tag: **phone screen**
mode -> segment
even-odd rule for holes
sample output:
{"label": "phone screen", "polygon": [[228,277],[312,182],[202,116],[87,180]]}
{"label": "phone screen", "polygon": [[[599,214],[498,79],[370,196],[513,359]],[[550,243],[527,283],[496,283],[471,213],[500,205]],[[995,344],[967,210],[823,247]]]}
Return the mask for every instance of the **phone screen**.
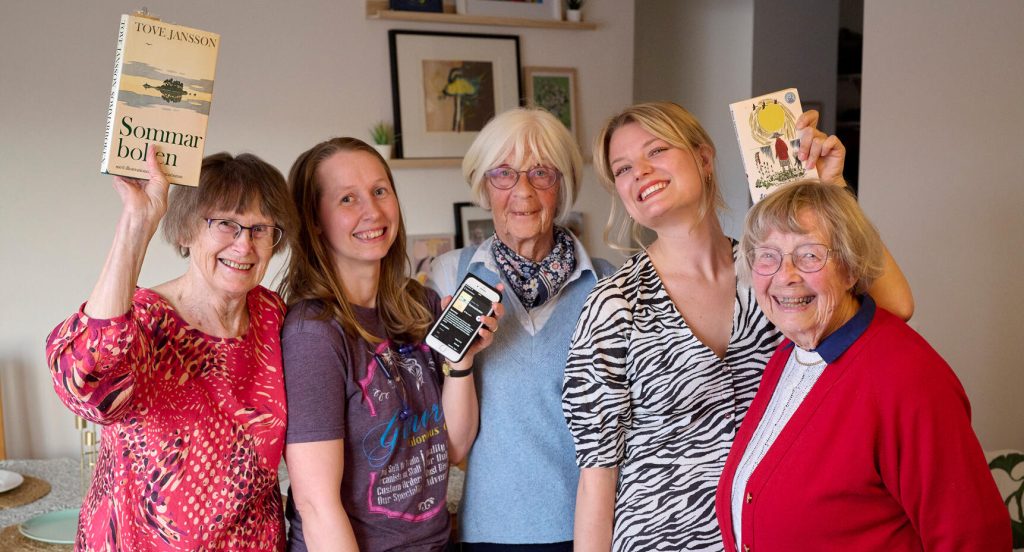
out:
{"label": "phone screen", "polygon": [[490,312],[492,301],[468,285],[463,285],[459,290],[431,333],[436,339],[456,352],[462,353],[476,334],[481,324],[477,319],[478,316],[485,316]]}

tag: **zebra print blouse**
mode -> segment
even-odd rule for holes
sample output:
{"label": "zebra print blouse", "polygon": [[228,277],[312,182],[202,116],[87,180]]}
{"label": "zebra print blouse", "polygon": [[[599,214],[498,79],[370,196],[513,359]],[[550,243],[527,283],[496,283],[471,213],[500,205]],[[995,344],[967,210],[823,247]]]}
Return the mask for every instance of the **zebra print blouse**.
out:
{"label": "zebra print blouse", "polygon": [[[765,365],[783,337],[758,308],[752,288],[738,281],[730,342],[722,360],[694,336],[669,296],[646,252],[640,252],[627,261],[616,273],[598,283],[588,297],[573,336],[563,387],[563,409],[575,443],[579,467],[619,467],[612,550],[722,550],[722,544],[714,511],[716,486],[734,437],[756,391]],[[737,259],[738,247],[734,241],[733,254]]]}

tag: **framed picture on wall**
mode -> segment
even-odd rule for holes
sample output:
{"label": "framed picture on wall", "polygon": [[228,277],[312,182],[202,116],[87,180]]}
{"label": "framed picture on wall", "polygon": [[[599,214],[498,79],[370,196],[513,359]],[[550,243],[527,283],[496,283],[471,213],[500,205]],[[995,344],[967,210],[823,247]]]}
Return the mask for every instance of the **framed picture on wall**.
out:
{"label": "framed picture on wall", "polygon": [[466,15],[477,15],[532,19],[547,19],[562,20],[562,0],[466,0]]}
{"label": "framed picture on wall", "polygon": [[508,35],[468,34],[418,31],[390,30],[389,36],[395,135],[395,157],[400,158],[442,158],[462,157],[485,123],[498,113],[518,106],[521,91],[518,36]]}
{"label": "framed picture on wall", "polygon": [[578,119],[577,80],[576,68],[540,67],[524,67],[524,78],[526,90],[527,105],[545,108],[563,122],[579,142],[580,136]]}
{"label": "framed picture on wall", "polygon": [[493,234],[495,230],[491,212],[470,202],[460,202],[454,204],[455,247],[460,248],[472,245],[479,245]]}
{"label": "framed picture on wall", "polygon": [[454,236],[450,234],[428,234],[424,235],[408,235],[406,245],[409,258],[412,265],[412,277],[425,284],[430,265],[434,258],[444,253],[454,249]]}

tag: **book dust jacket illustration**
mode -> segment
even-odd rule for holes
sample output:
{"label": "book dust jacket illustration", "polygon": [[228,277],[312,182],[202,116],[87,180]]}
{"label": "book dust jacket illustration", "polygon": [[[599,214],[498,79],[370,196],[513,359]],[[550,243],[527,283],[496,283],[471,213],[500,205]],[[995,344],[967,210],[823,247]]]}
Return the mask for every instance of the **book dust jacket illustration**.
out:
{"label": "book dust jacket illustration", "polygon": [[796,129],[796,120],[803,113],[797,89],[791,88],[731,104],[730,108],[752,200],[755,204],[777,187],[788,182],[805,178],[818,178],[815,168],[805,170],[796,155],[800,147],[800,141]]}
{"label": "book dust jacket illustration", "polygon": [[155,145],[158,150],[158,160],[170,183],[194,186],[198,185],[211,102],[220,35],[213,33],[171,24],[144,15],[122,15],[119,29],[113,82],[108,111],[101,172],[136,178],[148,178],[147,145]]}

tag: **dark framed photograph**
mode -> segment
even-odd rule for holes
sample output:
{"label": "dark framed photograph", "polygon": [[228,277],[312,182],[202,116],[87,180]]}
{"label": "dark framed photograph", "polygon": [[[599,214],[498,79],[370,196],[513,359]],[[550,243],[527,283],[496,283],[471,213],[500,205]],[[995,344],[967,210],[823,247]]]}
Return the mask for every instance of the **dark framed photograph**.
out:
{"label": "dark framed photograph", "polygon": [[443,11],[443,4],[442,0],[389,0],[389,9],[397,11],[408,11],[431,12],[435,12],[439,13]]}
{"label": "dark framed photograph", "polygon": [[412,267],[412,277],[421,283],[425,283],[429,272],[430,265],[434,258],[454,249],[454,238],[452,234],[428,234],[424,235],[407,235],[407,251]]}
{"label": "dark framed photograph", "polygon": [[494,234],[495,230],[491,212],[470,202],[460,202],[454,204],[455,241],[455,248],[467,247],[471,245],[477,246]]}
{"label": "dark framed photograph", "polygon": [[518,37],[511,35],[470,34],[418,31],[390,30],[389,36],[395,135],[395,158],[462,158],[483,126],[496,114],[520,105],[521,90]]}
{"label": "dark framed photograph", "polygon": [[579,142],[580,137],[578,120],[577,79],[576,68],[542,67],[524,67],[524,78],[526,89],[526,99],[528,105],[544,108],[561,120]]}

